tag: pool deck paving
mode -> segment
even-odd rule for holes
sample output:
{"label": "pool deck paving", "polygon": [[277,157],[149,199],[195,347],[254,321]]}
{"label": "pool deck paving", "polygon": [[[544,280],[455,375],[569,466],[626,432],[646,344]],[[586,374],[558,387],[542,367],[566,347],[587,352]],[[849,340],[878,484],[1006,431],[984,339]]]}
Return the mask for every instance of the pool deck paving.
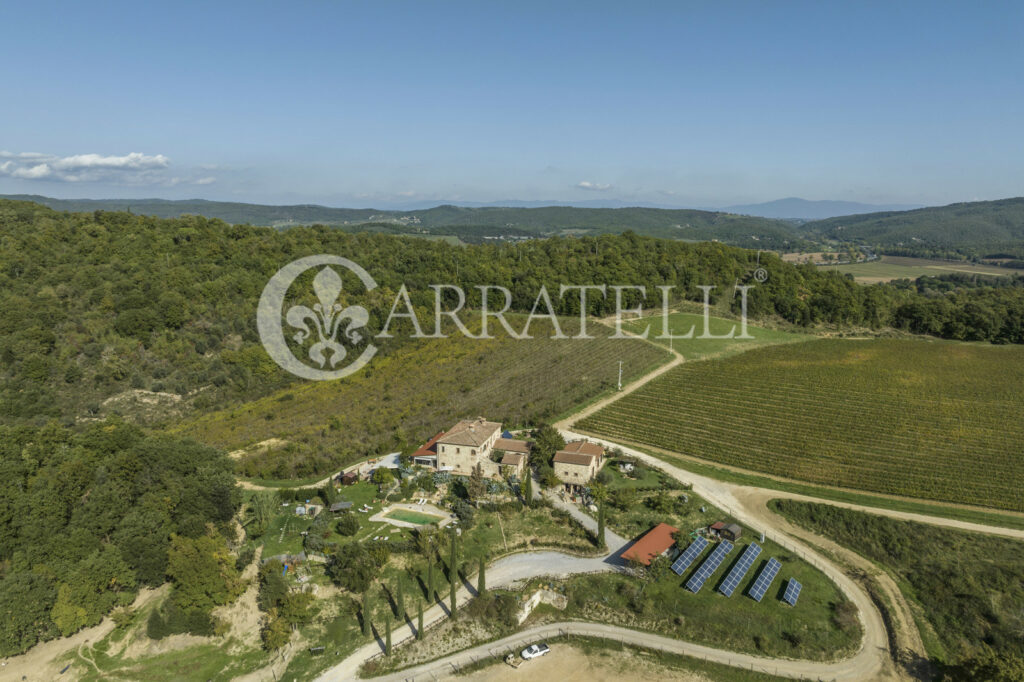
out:
{"label": "pool deck paving", "polygon": [[434,515],[440,519],[437,525],[442,528],[448,525],[455,519],[454,515],[429,503],[421,505],[409,503],[397,503],[385,507],[369,519],[371,522],[386,523],[401,528],[419,528],[422,524],[403,521],[387,516],[388,513],[399,510],[406,510],[412,512]]}

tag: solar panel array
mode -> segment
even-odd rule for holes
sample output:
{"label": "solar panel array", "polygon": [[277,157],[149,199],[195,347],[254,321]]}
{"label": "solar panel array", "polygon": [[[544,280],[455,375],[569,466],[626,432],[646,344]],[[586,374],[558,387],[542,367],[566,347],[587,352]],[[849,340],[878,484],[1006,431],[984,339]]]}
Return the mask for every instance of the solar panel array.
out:
{"label": "solar panel array", "polygon": [[782,599],[791,606],[795,606],[802,587],[800,583],[794,579],[790,578]]}
{"label": "solar panel array", "polygon": [[705,582],[717,569],[721,564],[724,559],[733,549],[733,545],[728,540],[722,540],[715,548],[703,563],[698,570],[690,579],[686,584],[687,589],[695,593],[699,591]]}
{"label": "solar panel array", "polygon": [[750,590],[749,594],[755,601],[760,602],[781,568],[781,564],[776,558],[772,557],[758,576]]}
{"label": "solar panel array", "polygon": [[732,568],[719,588],[719,591],[726,596],[730,597],[762,550],[760,546],[755,543],[751,543],[745,550],[736,564]]}
{"label": "solar panel array", "polygon": [[676,559],[670,567],[677,575],[682,575],[707,546],[708,542],[704,537],[698,536]]}

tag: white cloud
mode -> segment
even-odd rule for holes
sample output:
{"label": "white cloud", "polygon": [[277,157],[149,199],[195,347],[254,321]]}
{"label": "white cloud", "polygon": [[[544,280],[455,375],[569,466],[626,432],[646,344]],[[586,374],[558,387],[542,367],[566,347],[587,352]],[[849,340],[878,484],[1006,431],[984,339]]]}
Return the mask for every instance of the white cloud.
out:
{"label": "white cloud", "polygon": [[171,164],[169,157],[159,154],[152,155],[136,152],[118,156],[90,153],[65,156],[27,152],[16,153],[7,151],[0,151],[0,159],[6,159],[0,166],[0,175],[16,179],[74,183],[99,182],[120,185],[154,185],[172,186],[182,184],[208,185],[217,181],[214,176],[187,173],[183,176],[171,176],[166,172]]}
{"label": "white cloud", "polygon": [[581,181],[575,186],[578,188],[591,191],[606,191],[612,188],[610,184],[603,184],[586,181]]}
{"label": "white cloud", "polygon": [[55,159],[52,164],[56,170],[73,170],[96,169],[119,170],[144,170],[166,168],[169,164],[169,159],[161,154],[151,156],[136,152],[121,156],[104,156],[97,154],[86,154],[76,155]]}
{"label": "white cloud", "polygon": [[48,177],[52,174],[52,170],[49,165],[45,163],[35,165],[15,167],[9,174],[13,177],[24,179],[40,179]]}

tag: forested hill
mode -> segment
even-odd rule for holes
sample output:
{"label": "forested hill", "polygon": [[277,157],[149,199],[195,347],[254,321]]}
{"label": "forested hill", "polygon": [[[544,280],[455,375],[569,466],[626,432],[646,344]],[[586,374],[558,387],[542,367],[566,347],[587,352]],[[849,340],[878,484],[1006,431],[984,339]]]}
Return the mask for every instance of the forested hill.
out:
{"label": "forested hill", "polygon": [[939,207],[932,207],[900,212],[884,212],[838,217],[804,224],[808,237],[818,236],[876,246],[888,253],[910,255],[949,257],[997,256],[1003,254],[1024,259],[1024,197],[993,201],[960,203]]}
{"label": "forested hill", "polygon": [[[770,317],[797,325],[896,327],[952,338],[1024,343],[1024,282],[1010,278],[1001,283],[943,281],[911,286],[862,286],[835,272],[784,263],[776,256],[710,242],[692,243],[624,234],[459,246],[436,240],[368,233],[352,234],[326,227],[284,229],[232,225],[200,217],[161,219],[120,212],[60,213],[34,203],[0,200],[0,423],[41,423],[56,417],[69,423],[111,412],[103,401],[132,399],[133,391],[148,391],[144,400],[161,400],[169,410],[221,406],[230,400],[268,393],[292,380],[269,359],[258,339],[255,321],[256,302],[270,277],[284,265],[301,256],[326,253],[347,257],[364,266],[380,285],[362,303],[370,312],[369,331],[379,331],[403,283],[423,320],[432,321],[434,283],[458,283],[470,292],[469,306],[480,305],[475,285],[504,285],[513,292],[512,310],[531,311],[541,284],[558,293],[560,284],[618,284],[647,286],[646,299],[626,294],[625,305],[660,305],[659,285],[674,285],[690,299],[700,300],[698,285],[712,285],[729,297],[735,283],[751,283],[759,260],[769,278],[751,291],[749,309],[753,319]],[[591,296],[587,312],[603,317],[614,310],[614,297]],[[578,297],[561,297],[553,296],[557,314],[578,316]],[[392,352],[397,340],[387,342],[381,352]]]}
{"label": "forested hill", "polygon": [[584,208],[556,206],[534,208],[512,207],[463,207],[448,205],[412,211],[336,208],[313,205],[279,206],[198,200],[175,201],[156,199],[121,200],[65,200],[33,195],[10,195],[4,198],[32,201],[60,211],[129,211],[136,214],[167,218],[198,215],[231,223],[283,227],[318,224],[354,227],[373,224],[378,231],[381,225],[391,225],[390,232],[423,233],[472,237],[483,227],[489,235],[540,236],[575,234],[614,234],[630,231],[649,236],[696,241],[715,240],[751,248],[791,250],[799,244],[799,236],[791,223],[765,218],[687,209],[627,208]]}

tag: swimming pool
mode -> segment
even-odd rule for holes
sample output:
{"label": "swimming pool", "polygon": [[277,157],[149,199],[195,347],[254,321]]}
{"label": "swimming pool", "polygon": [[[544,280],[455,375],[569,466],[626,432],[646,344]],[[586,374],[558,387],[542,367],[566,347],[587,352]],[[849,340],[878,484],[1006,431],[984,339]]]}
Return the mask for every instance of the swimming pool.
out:
{"label": "swimming pool", "polygon": [[391,518],[395,520],[418,525],[426,525],[434,523],[444,520],[441,516],[405,509],[395,509],[384,514],[384,518]]}

